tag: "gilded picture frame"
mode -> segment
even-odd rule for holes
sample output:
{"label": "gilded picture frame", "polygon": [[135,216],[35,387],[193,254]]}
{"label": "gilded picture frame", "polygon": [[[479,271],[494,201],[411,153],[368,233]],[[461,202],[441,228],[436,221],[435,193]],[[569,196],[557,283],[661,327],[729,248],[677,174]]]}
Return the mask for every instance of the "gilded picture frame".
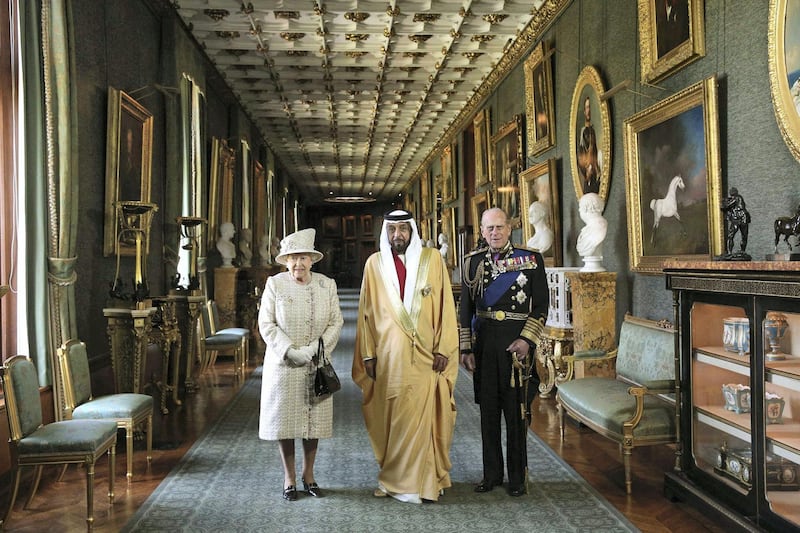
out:
{"label": "gilded picture frame", "polygon": [[510,121],[500,127],[495,135],[491,139],[491,150],[490,179],[493,183],[494,197],[497,206],[503,209],[508,216],[513,228],[520,228],[520,209],[519,174],[524,163],[522,128],[522,119],[521,115],[515,115]]}
{"label": "gilded picture frame", "polygon": [[626,167],[626,195],[628,210],[628,232],[630,269],[635,272],[660,274],[665,260],[710,260],[723,252],[724,240],[720,206],[721,196],[720,145],[716,79],[712,76],[693,85],[624,120],[624,140]]}
{"label": "gilded picture frame", "polygon": [[482,213],[487,209],[492,206],[491,201],[491,195],[490,191],[484,191],[473,196],[471,200],[471,211],[473,226],[474,244],[477,245],[481,236],[480,226]]}
{"label": "gilded picture frame", "polygon": [[637,0],[638,4],[641,75],[643,82],[654,83],[673,74],[687,65],[705,56],[704,0],[678,0],[671,2],[664,0]]}
{"label": "gilded picture frame", "polygon": [[373,217],[370,213],[361,215],[359,220],[360,224],[360,232],[361,236],[365,237],[369,237],[373,235]]}
{"label": "gilded picture frame", "polygon": [[[269,220],[267,217],[268,210],[267,203],[267,181],[265,168],[261,162],[254,159],[253,164],[253,219],[252,224],[253,228],[252,241],[251,245],[254,250],[258,250],[262,242],[268,235],[268,229],[267,225]],[[269,246],[264,247],[268,250]]]}
{"label": "gilded picture frame", "polygon": [[357,236],[356,223],[356,219],[355,215],[343,216],[344,239],[355,239]]}
{"label": "gilded picture frame", "polygon": [[547,267],[563,266],[563,255],[561,241],[561,227],[559,197],[559,189],[556,160],[552,158],[527,168],[520,175],[523,238],[526,245],[530,246],[529,242],[536,232],[531,223],[529,210],[532,203],[537,202],[543,205],[545,214],[543,221],[543,232],[548,228],[552,233],[552,243],[549,249],[542,253]]}
{"label": "gilded picture frame", "polygon": [[324,216],[322,220],[323,233],[323,237],[337,239],[343,238],[341,217],[337,215]]}
{"label": "gilded picture frame", "polygon": [[780,132],[793,157],[800,162],[800,96],[796,101],[791,92],[795,87],[800,88],[800,58],[794,52],[800,44],[800,4],[797,0],[770,0],[769,13],[768,48],[769,78],[773,106]]}
{"label": "gilded picture frame", "polygon": [[219,228],[222,222],[228,221],[232,222],[234,174],[236,160],[235,149],[228,145],[227,140],[213,137],[212,140],[208,214],[208,231],[207,242],[210,249],[214,249],[216,241],[219,237]]}
{"label": "gilded picture frame", "polygon": [[610,113],[608,103],[600,98],[605,91],[599,71],[594,66],[587,66],[580,73],[576,83],[571,104],[570,121],[570,167],[576,194],[578,201],[587,191],[599,194],[604,202],[607,200],[611,174],[612,150],[612,138]]}
{"label": "gilded picture frame", "polygon": [[120,245],[120,255],[135,255],[135,247],[124,243],[119,245],[117,241],[117,233],[121,227],[117,215],[116,203],[123,200],[150,203],[153,130],[153,116],[146,108],[125,92],[109,86],[107,109],[107,134],[104,221],[104,256],[115,255]]}
{"label": "gilded picture frame", "polygon": [[442,201],[446,204],[455,201],[458,197],[457,179],[456,156],[457,143],[453,142],[443,149],[440,157],[442,174]]}
{"label": "gilded picture frame", "polygon": [[473,119],[473,128],[475,163],[475,187],[478,189],[488,186],[490,179],[490,172],[489,168],[490,164],[489,140],[490,136],[490,110],[488,107],[479,111]]}
{"label": "gilded picture frame", "polygon": [[[447,208],[442,210],[441,223],[439,233],[444,234],[448,240],[448,253],[445,259],[446,264],[450,269],[454,269],[456,265],[456,251],[454,244],[456,241],[455,220],[457,215],[455,208]],[[438,234],[437,236],[437,247],[441,248],[441,243],[438,242]]]}
{"label": "gilded picture frame", "polygon": [[420,205],[421,209],[420,218],[429,215],[432,211],[431,193],[432,195],[431,187],[430,170],[426,170],[420,177],[420,192],[421,203]]}
{"label": "gilded picture frame", "polygon": [[536,156],[555,146],[555,129],[553,87],[552,64],[552,54],[547,54],[547,49],[544,43],[540,42],[533,50],[524,63],[527,148],[529,156]]}

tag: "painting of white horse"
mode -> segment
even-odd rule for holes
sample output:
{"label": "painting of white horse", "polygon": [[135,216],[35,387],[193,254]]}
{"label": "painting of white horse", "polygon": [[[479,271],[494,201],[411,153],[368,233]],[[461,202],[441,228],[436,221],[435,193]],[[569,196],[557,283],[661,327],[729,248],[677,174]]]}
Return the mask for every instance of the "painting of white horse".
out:
{"label": "painting of white horse", "polygon": [[650,243],[654,244],[659,223],[662,218],[668,218],[673,217],[680,222],[681,220],[678,210],[677,199],[677,189],[685,189],[684,181],[680,175],[676,175],[671,181],[667,193],[664,198],[656,199],[652,199],[649,204],[654,213],[654,221]]}

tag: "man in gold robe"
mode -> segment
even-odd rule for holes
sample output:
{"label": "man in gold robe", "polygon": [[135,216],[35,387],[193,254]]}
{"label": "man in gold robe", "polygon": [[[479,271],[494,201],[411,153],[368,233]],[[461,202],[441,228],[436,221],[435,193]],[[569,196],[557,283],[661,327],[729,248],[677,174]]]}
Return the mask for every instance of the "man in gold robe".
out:
{"label": "man in gold robe", "polygon": [[437,501],[444,489],[451,486],[449,450],[451,445],[456,414],[453,392],[458,371],[458,330],[454,300],[447,268],[438,250],[423,247],[416,224],[409,211],[395,210],[385,215],[379,245],[381,250],[369,257],[365,265],[360,297],[352,375],[363,394],[362,409],[373,450],[380,468],[375,496],[389,496],[405,502]]}

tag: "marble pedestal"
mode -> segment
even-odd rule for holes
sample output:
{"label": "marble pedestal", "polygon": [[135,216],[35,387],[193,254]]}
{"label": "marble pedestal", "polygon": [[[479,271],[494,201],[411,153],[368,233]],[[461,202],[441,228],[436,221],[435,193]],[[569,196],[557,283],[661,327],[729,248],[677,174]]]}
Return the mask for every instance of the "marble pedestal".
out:
{"label": "marble pedestal", "polygon": [[[616,341],[616,272],[568,272],[566,275],[570,282],[572,299],[573,352],[596,349],[609,350],[614,349]],[[592,376],[615,377],[615,368],[613,361],[589,362],[576,362],[574,374],[575,379]]]}

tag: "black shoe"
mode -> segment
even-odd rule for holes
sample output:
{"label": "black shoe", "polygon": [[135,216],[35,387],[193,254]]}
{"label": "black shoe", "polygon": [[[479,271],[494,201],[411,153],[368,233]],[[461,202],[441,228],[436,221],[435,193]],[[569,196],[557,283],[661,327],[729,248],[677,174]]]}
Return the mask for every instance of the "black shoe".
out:
{"label": "black shoe", "polygon": [[295,485],[291,485],[286,487],[283,491],[283,498],[288,501],[297,501],[298,497]]}
{"label": "black shoe", "polygon": [[319,486],[316,482],[309,484],[308,485],[303,478],[303,483],[304,491],[314,497],[319,498],[324,496],[323,492]]}
{"label": "black shoe", "polygon": [[511,485],[508,489],[508,491],[509,495],[513,497],[519,497],[527,493],[526,489],[524,485],[513,487]]}
{"label": "black shoe", "polygon": [[498,482],[485,480],[482,480],[479,484],[474,487],[474,492],[481,493],[492,491],[494,487],[502,484],[502,482]]}

